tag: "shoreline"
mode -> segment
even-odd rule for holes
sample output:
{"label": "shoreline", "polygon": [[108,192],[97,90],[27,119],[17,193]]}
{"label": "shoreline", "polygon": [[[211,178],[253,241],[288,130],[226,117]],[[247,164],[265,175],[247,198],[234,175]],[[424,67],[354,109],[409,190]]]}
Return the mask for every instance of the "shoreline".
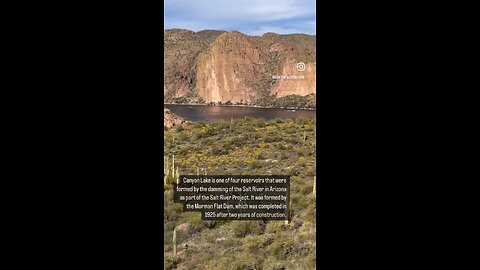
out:
{"label": "shoreline", "polygon": [[316,111],[316,109],[311,108],[307,108],[281,107],[266,107],[254,105],[210,105],[206,104],[188,103],[164,103],[164,105],[171,105],[190,106],[196,106],[215,107],[238,107],[249,108],[268,109],[275,109],[294,110],[314,111]]}

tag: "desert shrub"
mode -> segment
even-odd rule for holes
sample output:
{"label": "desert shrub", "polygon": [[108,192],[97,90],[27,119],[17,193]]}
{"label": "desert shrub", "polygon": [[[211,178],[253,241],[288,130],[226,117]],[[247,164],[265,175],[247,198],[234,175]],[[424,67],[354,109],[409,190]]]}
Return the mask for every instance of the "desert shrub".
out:
{"label": "desert shrub", "polygon": [[257,169],[261,167],[262,166],[260,162],[257,160],[252,160],[250,163],[250,168],[253,169]]}
{"label": "desert shrub", "polygon": [[233,234],[237,237],[245,237],[246,235],[253,234],[258,235],[264,232],[264,226],[261,225],[261,222],[257,221],[232,221],[231,226]]}
{"label": "desert shrub", "polygon": [[284,231],[285,229],[284,221],[269,221],[266,226],[266,228],[265,233],[269,234],[274,233],[278,233]]}
{"label": "desert shrub", "polygon": [[306,167],[307,163],[307,161],[304,157],[300,157],[298,160],[298,165],[302,167]]}
{"label": "desert shrub", "polygon": [[176,131],[178,132],[182,132],[184,129],[185,128],[181,125],[180,125],[176,127]]}
{"label": "desert shrub", "polygon": [[243,252],[238,255],[234,258],[236,259],[231,262],[230,267],[230,268],[227,269],[236,270],[251,270],[260,269],[262,265],[263,259],[263,258],[257,255],[258,253]]}
{"label": "desert shrub", "polygon": [[200,231],[203,227],[201,216],[201,213],[193,212],[188,212],[187,218],[187,222],[189,226],[189,230],[191,233]]}
{"label": "desert shrub", "polygon": [[306,175],[309,176],[315,176],[316,174],[316,168],[312,166],[308,166],[307,169]]}
{"label": "desert shrub", "polygon": [[176,269],[178,264],[180,264],[182,262],[182,258],[178,256],[175,257],[171,256],[173,257],[166,258],[165,261],[165,269],[169,270],[174,269]]}
{"label": "desert shrub", "polygon": [[274,256],[279,259],[284,260],[287,258],[287,257],[291,252],[294,247],[294,240],[285,233],[281,233],[279,234],[278,234],[273,243],[268,246],[267,249],[268,254]]}

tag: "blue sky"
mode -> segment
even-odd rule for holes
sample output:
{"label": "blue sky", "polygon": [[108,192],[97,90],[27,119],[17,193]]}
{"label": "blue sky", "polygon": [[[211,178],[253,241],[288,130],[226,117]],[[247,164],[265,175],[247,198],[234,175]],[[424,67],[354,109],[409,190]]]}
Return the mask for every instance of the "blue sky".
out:
{"label": "blue sky", "polygon": [[316,34],[316,0],[165,0],[164,5],[165,9],[164,20],[165,29],[179,28],[197,31],[208,29],[219,30],[236,30],[249,35],[261,35],[267,32],[273,32],[281,34],[297,33]]}

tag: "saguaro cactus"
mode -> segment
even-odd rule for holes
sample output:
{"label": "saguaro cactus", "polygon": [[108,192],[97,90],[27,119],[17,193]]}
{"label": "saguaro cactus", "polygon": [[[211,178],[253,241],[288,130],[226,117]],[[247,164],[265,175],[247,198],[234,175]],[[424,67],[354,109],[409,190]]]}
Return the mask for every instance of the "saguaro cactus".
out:
{"label": "saguaro cactus", "polygon": [[173,232],[173,255],[176,256],[177,254],[176,239],[176,227]]}
{"label": "saguaro cactus", "polygon": [[164,174],[167,175],[169,170],[169,158],[167,155],[166,160],[166,162],[164,157],[164,162],[165,160],[164,168]]}
{"label": "saguaro cactus", "polygon": [[166,163],[164,169],[164,190],[168,190],[172,187],[168,185],[175,183],[179,184],[180,180],[179,166],[175,166],[175,155],[172,156],[171,165],[168,155],[166,158]]}
{"label": "saguaro cactus", "polygon": [[176,169],[176,182],[178,186],[179,184],[180,176],[178,166]]}
{"label": "saguaro cactus", "polygon": [[315,200],[316,198],[316,176],[314,176],[313,190],[312,193]]}
{"label": "saguaro cactus", "polygon": [[287,226],[289,225],[292,214],[292,203],[290,199],[289,204],[289,206],[288,211],[289,209],[289,214],[287,220],[285,220],[285,225]]}
{"label": "saguaro cactus", "polygon": [[172,177],[175,178],[175,155],[173,155],[172,158]]}

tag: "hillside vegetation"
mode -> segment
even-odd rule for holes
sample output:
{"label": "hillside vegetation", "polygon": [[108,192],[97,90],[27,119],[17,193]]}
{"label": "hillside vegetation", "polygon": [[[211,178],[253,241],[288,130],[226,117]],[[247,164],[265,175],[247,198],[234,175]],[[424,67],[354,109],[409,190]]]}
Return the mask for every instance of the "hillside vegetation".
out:
{"label": "hillside vegetation", "polygon": [[[258,175],[262,174],[291,175],[291,221],[287,224],[283,221],[202,221],[199,213],[183,212],[183,205],[173,203],[172,190],[165,191],[164,204],[164,250],[166,269],[299,269],[306,270],[315,268],[316,232],[316,206],[313,191],[316,168],[315,160],[316,156],[315,143],[316,145],[315,119],[283,120],[266,121],[262,119],[253,119],[247,118],[228,121],[221,121],[211,124],[192,122],[164,129],[164,158],[170,161],[174,158],[180,174],[194,174],[201,173],[225,175]],[[175,228],[176,251],[177,255],[173,256],[173,232]]]}

